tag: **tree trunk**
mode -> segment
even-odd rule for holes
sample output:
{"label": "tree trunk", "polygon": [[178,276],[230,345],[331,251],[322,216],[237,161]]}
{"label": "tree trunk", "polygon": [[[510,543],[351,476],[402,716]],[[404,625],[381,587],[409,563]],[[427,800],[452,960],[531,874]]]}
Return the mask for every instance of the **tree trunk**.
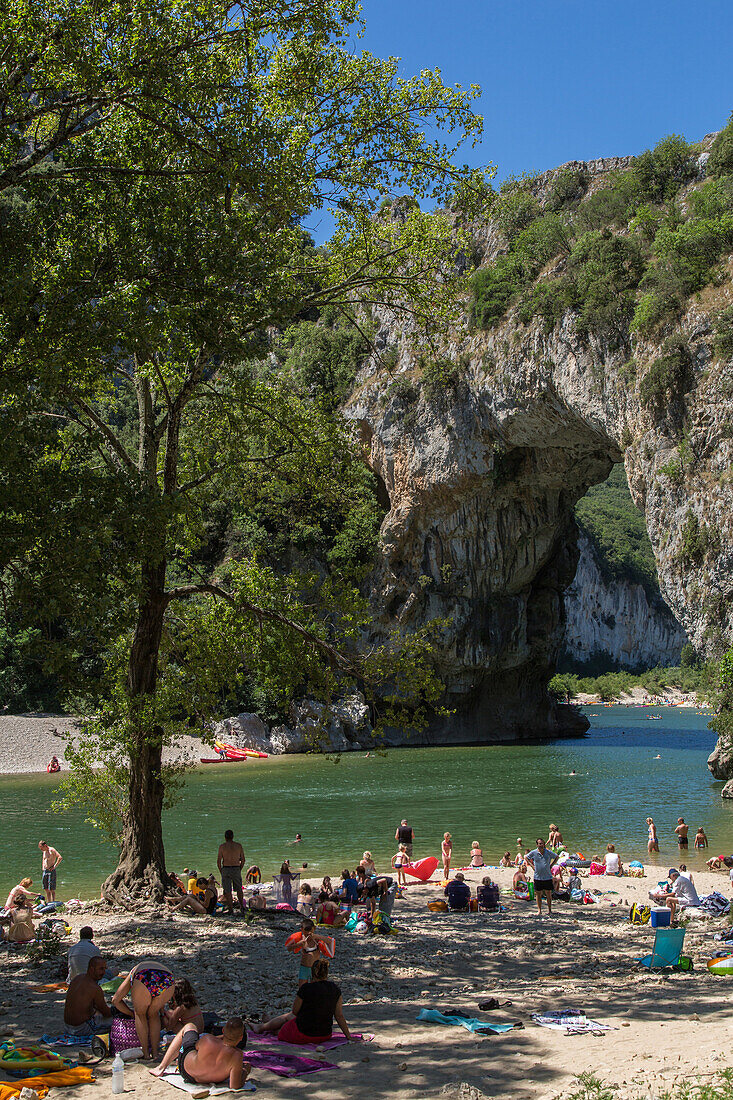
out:
{"label": "tree trunk", "polygon": [[165,609],[165,578],[166,564],[164,560],[156,564],[143,566],[143,593],[129,659],[127,689],[130,701],[130,722],[138,725],[131,736],[129,804],[125,812],[118,866],[105,882],[103,892],[123,886],[130,895],[161,900],[164,892],[165,858],[162,831],[162,815],[164,787],[161,775],[163,730],[151,720],[147,711],[154,699],[157,683],[158,659]]}

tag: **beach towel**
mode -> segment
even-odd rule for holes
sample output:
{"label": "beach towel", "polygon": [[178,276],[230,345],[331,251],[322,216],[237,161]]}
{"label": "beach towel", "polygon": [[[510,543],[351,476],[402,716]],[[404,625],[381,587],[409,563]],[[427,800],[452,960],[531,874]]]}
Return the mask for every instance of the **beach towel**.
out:
{"label": "beach towel", "polygon": [[522,1024],[517,1022],[497,1024],[474,1018],[446,1015],[435,1009],[422,1009],[417,1016],[417,1020],[448,1025],[460,1026],[475,1034],[490,1033],[502,1034],[515,1028],[522,1028]]}
{"label": "beach towel", "polygon": [[726,915],[730,910],[730,903],[718,890],[713,892],[699,899],[699,908],[703,909],[716,915]]}
{"label": "beach towel", "polygon": [[92,1069],[85,1067],[76,1067],[41,1076],[36,1076],[13,1080],[12,1082],[0,1082],[0,1100],[6,1100],[19,1095],[23,1087],[27,1087],[36,1091],[40,1097],[45,1096],[49,1089],[58,1086],[72,1086],[82,1084],[92,1083],[94,1079]]}
{"label": "beach towel", "polygon": [[[292,1049],[292,1045],[280,1041],[275,1033],[249,1033],[247,1037],[247,1044],[265,1045],[274,1048]],[[333,1049],[348,1043],[346,1036],[339,1032],[331,1036],[331,1038],[313,1045],[326,1050]],[[374,1038],[374,1034],[368,1033],[357,1033],[351,1032],[351,1041],[371,1042]],[[299,1049],[303,1049],[303,1045],[299,1045]]]}
{"label": "beach towel", "polygon": [[188,1082],[177,1072],[168,1071],[159,1079],[176,1088],[191,1094],[200,1093],[207,1089],[210,1095],[217,1095],[225,1093],[254,1092],[256,1088],[255,1084],[248,1079],[240,1090],[231,1090],[228,1084],[213,1084]]}
{"label": "beach towel", "polygon": [[612,1029],[611,1025],[588,1019],[586,1015],[578,1009],[567,1008],[540,1014],[532,1014],[532,1020],[539,1026],[564,1031],[567,1035],[586,1034],[599,1034]]}
{"label": "beach towel", "polygon": [[263,1050],[257,1051],[247,1049],[244,1053],[244,1059],[252,1064],[253,1069],[267,1070],[279,1076],[288,1077],[294,1077],[322,1070],[336,1068],[335,1064],[298,1055]]}
{"label": "beach towel", "polygon": [[67,1046],[82,1047],[91,1046],[92,1036],[80,1036],[64,1033],[56,1036],[49,1034],[44,1034],[41,1038],[40,1042],[50,1046],[59,1046],[57,1045]]}

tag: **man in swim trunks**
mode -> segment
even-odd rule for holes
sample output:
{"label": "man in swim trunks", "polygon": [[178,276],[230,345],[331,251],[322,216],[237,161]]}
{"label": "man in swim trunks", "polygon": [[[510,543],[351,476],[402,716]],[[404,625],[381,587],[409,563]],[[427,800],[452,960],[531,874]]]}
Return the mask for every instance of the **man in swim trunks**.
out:
{"label": "man in swim trunks", "polygon": [[402,819],[400,824],[396,830],[395,835],[395,839],[399,845],[404,845],[407,856],[411,859],[413,854],[414,830],[408,824],[406,819]]}
{"label": "man in swim trunks", "polygon": [[38,846],[42,853],[42,883],[44,890],[47,904],[55,901],[56,881],[56,870],[63,858],[58,851],[43,840],[39,842]]}
{"label": "man in swim trunks", "polygon": [[242,881],[242,871],[245,861],[245,856],[242,846],[233,839],[234,835],[232,830],[226,830],[225,839],[218,849],[217,864],[221,877],[224,906],[224,911],[231,915],[233,911],[233,902],[232,891],[236,890],[241,912],[244,914],[244,901]]}
{"label": "man in swim trunks", "polygon": [[89,959],[86,971],[73,978],[69,984],[64,1007],[64,1022],[67,1032],[79,1036],[93,1036],[95,1031],[107,1029],[111,1026],[112,1012],[106,1001],[99,983],[105,975],[106,962],[100,954]]}
{"label": "man in swim trunks", "polygon": [[678,839],[678,845],[680,849],[688,849],[688,827],[681,816],[675,829]]}
{"label": "man in swim trunks", "polygon": [[230,1090],[240,1090],[251,1069],[251,1064],[243,1061],[241,1043],[245,1035],[243,1019],[233,1016],[224,1026],[221,1038],[206,1034],[200,1035],[194,1023],[187,1023],[170,1044],[159,1066],[149,1071],[153,1076],[161,1077],[177,1057],[178,1071],[188,1084],[216,1084],[228,1082]]}

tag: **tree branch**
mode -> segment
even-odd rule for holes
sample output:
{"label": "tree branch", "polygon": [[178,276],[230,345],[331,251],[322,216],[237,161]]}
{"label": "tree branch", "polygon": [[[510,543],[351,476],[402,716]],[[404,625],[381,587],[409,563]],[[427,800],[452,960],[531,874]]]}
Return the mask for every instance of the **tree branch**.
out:
{"label": "tree branch", "polygon": [[340,671],[355,674],[355,669],[351,662],[341,654],[337,648],[319,637],[305,627],[278,611],[258,606],[238,598],[220,586],[212,583],[177,586],[167,591],[164,596],[166,606],[174,600],[183,599],[199,594],[210,594],[228,603],[233,607],[253,615],[261,622],[265,620],[274,622],[291,630],[320,652],[328,661],[331,666]]}
{"label": "tree branch", "polygon": [[88,403],[73,393],[66,393],[66,397],[71,403],[79,408],[95,427],[98,434],[103,438],[111,454],[121,469],[123,468],[137,477],[138,473],[137,467],[125,448],[113,431],[101,418]]}

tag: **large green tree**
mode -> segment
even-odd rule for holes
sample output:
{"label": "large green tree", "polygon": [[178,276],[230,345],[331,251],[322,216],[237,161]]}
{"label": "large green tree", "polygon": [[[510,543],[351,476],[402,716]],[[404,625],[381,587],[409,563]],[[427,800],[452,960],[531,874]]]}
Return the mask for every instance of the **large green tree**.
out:
{"label": "large green tree", "polygon": [[[304,503],[317,499],[343,515],[354,483],[355,445],[327,402],[312,401],[268,359],[273,333],[327,307],[368,337],[371,311],[383,305],[408,314],[416,332],[445,318],[456,292],[452,227],[444,216],[424,213],[417,203],[398,204],[393,217],[377,214],[383,195],[404,190],[439,205],[458,190],[464,202],[482,194],[475,174],[452,164],[456,146],[481,128],[469,105],[474,91],[445,88],[438,72],[402,80],[396,63],[356,51],[357,6],[349,0],[228,4],[206,0],[139,0],[130,5],[11,0],[0,7],[0,169],[2,234],[0,246],[0,417],[5,445],[1,493],[0,563],[7,592],[26,617],[70,623],[105,654],[104,689],[89,733],[114,782],[127,784],[118,864],[109,884],[159,894],[165,867],[161,822],[165,793],[163,747],[192,715],[205,720],[244,670],[254,669],[284,701],[297,687],[329,695],[351,683],[389,683],[394,706],[410,706],[436,691],[419,637],[364,651],[368,622],[352,576],[315,577],[265,566],[253,556],[223,561],[214,572],[201,566],[202,524],[214,486],[223,486],[244,504],[289,494]],[[302,226],[316,222],[328,210],[335,228],[328,244],[314,249]],[[67,629],[51,637],[59,663],[79,652]]]}

